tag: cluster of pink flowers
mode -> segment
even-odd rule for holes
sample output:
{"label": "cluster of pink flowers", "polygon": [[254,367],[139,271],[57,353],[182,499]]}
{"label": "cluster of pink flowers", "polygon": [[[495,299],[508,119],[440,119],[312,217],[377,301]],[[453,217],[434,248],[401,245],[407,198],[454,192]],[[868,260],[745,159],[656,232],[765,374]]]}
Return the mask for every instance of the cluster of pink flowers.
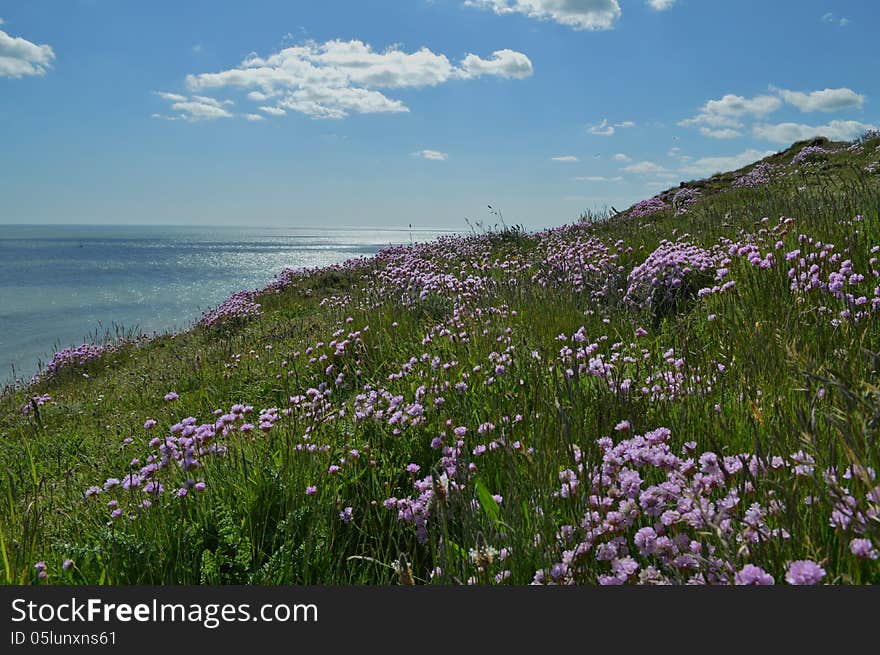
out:
{"label": "cluster of pink flowers", "polygon": [[735,179],[732,184],[732,188],[753,188],[765,185],[771,182],[773,173],[775,172],[775,167],[767,162],[762,162],[753,167],[748,173]]}
{"label": "cluster of pink flowers", "polygon": [[679,189],[673,196],[672,201],[672,206],[676,209],[675,216],[686,214],[689,208],[698,202],[701,195],[699,190],[687,187]]}
{"label": "cluster of pink flowers", "polygon": [[[837,315],[831,320],[835,325],[842,321],[859,322],[880,310],[880,271],[877,267],[878,258],[874,256],[868,262],[868,270],[863,272],[857,271],[849,249],[837,253],[835,244],[823,242],[801,233],[798,237],[798,248],[785,253],[784,257],[789,266],[788,274],[791,290],[802,303],[809,295],[818,295],[821,299],[820,313]],[[872,256],[880,252],[880,246],[874,246],[871,251]],[[836,311],[827,305],[836,304]]]}
{"label": "cluster of pink flowers", "polygon": [[100,345],[89,343],[85,343],[77,347],[66,348],[55,353],[52,359],[34,378],[34,382],[48,380],[56,376],[63,370],[85,365],[108,353],[116,351],[121,344],[108,344]]}
{"label": "cluster of pink flowers", "polygon": [[48,403],[52,402],[52,398],[50,394],[46,393],[47,394],[42,394],[31,397],[27,403],[22,408],[22,413],[29,414],[36,409]]}
{"label": "cluster of pink flowers", "polygon": [[542,233],[538,241],[534,267],[538,270],[532,275],[531,281],[544,287],[564,285],[578,292],[588,292],[596,299],[609,297],[615,290],[617,279],[622,272],[618,260],[621,254],[632,253],[632,248],[627,248],[623,242],[608,245],[599,239],[586,236],[578,226],[567,226]]}
{"label": "cluster of pink flowers", "polygon": [[[166,436],[156,436],[148,439],[146,455],[138,454],[129,462],[129,468],[118,477],[109,477],[101,484],[94,485],[85,490],[84,498],[103,502],[112,521],[137,519],[142,512],[149,510],[159,500],[169,495],[181,500],[206,489],[206,483],[196,475],[204,466],[206,458],[221,457],[227,453],[227,446],[220,441],[229,439],[234,433],[246,433],[254,427],[246,422],[247,417],[253,410],[253,406],[237,404],[228,412],[218,408],[213,422],[200,424],[196,418],[188,417],[171,426]],[[123,449],[137,449],[134,438],[128,437],[122,443]],[[260,417],[271,425],[277,418],[269,409]],[[149,433],[156,429],[157,421],[148,418],[143,427]],[[125,492],[115,496],[120,489]]]}
{"label": "cluster of pink flowers", "polygon": [[695,296],[697,292],[718,275],[724,255],[718,249],[709,250],[690,243],[687,239],[687,235],[683,235],[679,240],[672,242],[664,240],[643,262],[629,273],[627,280],[628,286],[624,300],[634,306],[655,311],[676,306],[679,302]]}
{"label": "cluster of pink flowers", "polygon": [[668,204],[658,197],[654,197],[649,199],[641,201],[631,208],[629,212],[632,217],[645,217],[654,214],[663,210],[668,209]]}
{"label": "cluster of pink flowers", "polygon": [[791,165],[796,166],[834,153],[835,151],[823,147],[818,145],[810,145],[803,148],[794,156],[791,162]]}
{"label": "cluster of pink flowers", "polygon": [[[775,480],[797,467],[796,457],[762,457],[747,453],[725,457],[710,451],[696,454],[695,443],[687,442],[678,454],[671,448],[671,430],[660,428],[641,435],[628,436],[631,427],[627,421],[617,427],[627,437],[616,443],[609,436],[597,440],[602,459],[595,463],[577,446],[573,453],[575,468],[561,472],[558,498],[584,509],[579,524],[559,526],[556,547],[560,560],[534,574],[534,584],[571,584],[591,582],[597,565],[606,570],[595,577],[601,585],[640,584],[775,584],[775,577],[749,560],[760,555],[768,542],[789,540],[792,536],[779,526],[786,507],[783,500],[775,495]],[[818,584],[826,575],[820,564],[806,559],[789,563],[783,574],[788,584]]]}
{"label": "cluster of pink flowers", "polygon": [[233,294],[218,306],[205,312],[202,317],[200,323],[206,327],[210,327],[226,321],[261,315],[261,305],[254,300],[258,293],[254,290],[244,290]]}
{"label": "cluster of pink flowers", "polygon": [[[697,366],[688,366],[686,360],[672,347],[658,354],[633,342],[628,344],[619,341],[612,343],[606,334],[591,342],[586,339],[585,328],[581,327],[570,339],[571,346],[563,334],[557,338],[564,343],[559,352],[558,360],[561,368],[567,378],[577,380],[588,377],[604,381],[609,389],[624,396],[640,394],[653,401],[672,401],[688,395],[704,395],[710,393],[725,368],[723,364],[711,362],[712,370],[703,373]],[[648,333],[639,327],[635,335],[644,336]]]}

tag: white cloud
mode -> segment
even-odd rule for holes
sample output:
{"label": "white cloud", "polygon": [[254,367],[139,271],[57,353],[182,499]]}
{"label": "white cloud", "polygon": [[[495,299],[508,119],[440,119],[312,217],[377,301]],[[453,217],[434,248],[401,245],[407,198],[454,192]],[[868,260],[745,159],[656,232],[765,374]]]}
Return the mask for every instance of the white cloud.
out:
{"label": "white cloud", "polygon": [[833,112],[848,109],[862,109],[866,97],[848,88],[838,88],[834,89],[828,88],[807,93],[771,87],[786,103],[794,106],[803,112]]}
{"label": "white cloud", "polygon": [[426,149],[417,152],[413,154],[424,159],[434,161],[446,161],[448,158],[448,154],[440,151]]}
{"label": "white cloud", "polygon": [[637,163],[631,164],[621,169],[621,171],[640,175],[647,175],[666,174],[670,171],[660,165],[650,161],[643,161]]}
{"label": "white cloud", "polygon": [[401,101],[390,99],[380,92],[356,87],[320,87],[312,88],[306,87],[295,91],[278,101],[278,107],[305,114],[316,119],[343,119],[352,112],[365,114],[374,113],[405,113],[410,111]]}
{"label": "white cloud", "polygon": [[728,94],[719,99],[707,101],[696,116],[680,121],[679,125],[685,127],[704,126],[702,127],[738,129],[743,127],[742,118],[749,116],[762,117],[779,109],[782,105],[782,101],[775,96],[765,95],[748,98],[732,94]]}
{"label": "white cloud", "polygon": [[[832,112],[850,109],[862,109],[866,97],[848,88],[828,88],[810,92],[794,91],[771,86],[770,90],[777,95],[762,95],[750,98],[729,94],[717,100],[709,100],[697,115],[679,122],[680,126],[699,127],[701,135],[718,139],[730,139],[742,136],[745,118],[761,119],[780,108],[784,102],[804,112]],[[822,134],[833,139],[849,139],[861,133],[866,126],[855,121],[844,121],[834,120],[827,125],[814,127],[795,123],[783,123],[776,125],[761,123],[752,126],[752,133],[757,137],[780,143],[788,143]]]}
{"label": "white cloud", "polygon": [[647,0],[647,4],[653,9],[657,11],[664,11],[674,6],[676,0]]}
{"label": "white cloud", "polygon": [[187,97],[179,94],[163,92],[155,92],[156,95],[165,100],[171,102],[171,110],[178,113],[168,116],[159,116],[155,114],[152,116],[175,120],[184,120],[192,122],[203,120],[212,120],[222,118],[229,118],[234,115],[224,107],[234,104],[231,100],[220,101],[210,97],[198,95]]}
{"label": "white cloud", "polygon": [[833,140],[851,140],[868,130],[878,129],[873,125],[851,120],[833,120],[824,125],[813,126],[790,122],[775,124],[759,124],[754,126],[753,133],[755,137],[782,144],[789,144],[793,142],[823,136]]}
{"label": "white cloud", "polygon": [[248,113],[243,115],[246,120],[252,122],[261,121],[265,119],[262,115],[250,113]]}
{"label": "white cloud", "polygon": [[458,76],[464,79],[473,79],[485,75],[493,75],[509,79],[523,79],[533,74],[533,68],[531,62],[526,55],[509,49],[492,52],[492,58],[487,60],[473,54],[469,54],[462,60]]}
{"label": "white cloud", "polygon": [[193,95],[192,98],[196,102],[216,107],[221,107],[225,105],[232,105],[235,103],[231,100],[218,100],[214,98],[205,96],[197,95]]}
{"label": "white cloud", "polygon": [[709,100],[703,108],[704,113],[737,117],[747,115],[761,116],[772,112],[779,108],[781,104],[778,99],[767,95],[759,96],[749,99],[731,94],[727,94],[719,100]]}
{"label": "white cloud", "polygon": [[585,182],[612,182],[617,183],[623,181],[623,177],[619,176],[614,177],[596,176],[583,176],[581,177],[576,177],[575,180]]}
{"label": "white cloud", "polygon": [[618,153],[612,156],[615,161],[623,162],[625,163],[631,161],[631,158],[625,154],[621,153]]}
{"label": "white cloud", "polygon": [[165,92],[158,92],[158,91],[154,93],[160,97],[166,100],[174,102],[186,102],[188,97],[178,94],[171,93]]}
{"label": "white cloud", "polygon": [[[51,66],[52,62],[55,58],[55,53],[50,45],[38,45],[20,37],[13,37],[4,31],[0,30],[0,77],[7,77],[19,79],[25,76],[43,76]],[[0,25],[4,24],[0,20]]]}
{"label": "white cloud", "polygon": [[613,28],[616,21],[622,15],[618,0],[465,0],[465,6],[489,9],[500,15],[518,13],[539,20],[551,20],[578,30],[605,30]]}
{"label": "white cloud", "polygon": [[841,27],[845,27],[852,22],[849,18],[842,17],[839,19],[832,13],[830,12],[825,14],[821,18],[821,20],[826,23],[832,24],[837,23]]}
{"label": "white cloud", "polygon": [[737,155],[729,156],[708,157],[695,160],[680,169],[681,173],[697,176],[710,176],[716,173],[736,170],[775,153],[771,151],[760,151],[756,149],[749,149]]}
{"label": "white cloud", "polygon": [[286,115],[287,112],[283,109],[277,107],[267,106],[260,106],[259,109],[265,113],[274,116],[281,116]]}
{"label": "white cloud", "polygon": [[742,136],[742,133],[734,129],[726,128],[714,129],[703,126],[704,127],[700,127],[700,133],[705,136],[718,139],[728,139]]}
{"label": "white cloud", "polygon": [[611,136],[615,134],[617,129],[633,128],[636,124],[632,121],[624,121],[611,124],[607,119],[603,119],[600,123],[588,126],[588,132],[595,135],[607,136]]}
{"label": "white cloud", "polygon": [[589,133],[596,135],[609,136],[613,135],[615,132],[615,128],[608,123],[607,119],[603,119],[600,123],[593,125],[589,126],[588,129]]}
{"label": "white cloud", "polygon": [[388,97],[378,89],[420,88],[438,85],[453,80],[470,80],[485,76],[520,79],[530,76],[534,70],[527,55],[507,49],[495,51],[488,60],[468,53],[457,67],[443,54],[437,54],[424,47],[414,52],[405,52],[397,45],[380,52],[359,40],[346,41],[332,40],[322,44],[311,42],[286,48],[265,58],[251,53],[237,67],[215,73],[188,75],[185,82],[191,91],[215,90],[232,88],[249,90],[248,99],[263,103],[274,97],[276,108],[299,112],[314,118],[343,118],[351,113],[398,113],[410,111],[402,101]]}
{"label": "white cloud", "polygon": [[561,155],[559,156],[555,156],[551,158],[552,161],[566,163],[572,163],[580,161],[576,156],[568,155]]}

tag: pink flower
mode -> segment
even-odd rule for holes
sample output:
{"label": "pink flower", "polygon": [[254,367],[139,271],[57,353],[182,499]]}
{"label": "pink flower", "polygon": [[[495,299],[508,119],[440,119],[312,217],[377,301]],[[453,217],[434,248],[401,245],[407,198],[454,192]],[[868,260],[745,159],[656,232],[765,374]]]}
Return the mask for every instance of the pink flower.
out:
{"label": "pink flower", "polygon": [[773,585],[775,581],[773,577],[767,573],[761,568],[751,564],[746,564],[735,576],[735,585]]}
{"label": "pink flower", "polygon": [[809,560],[799,560],[790,563],[785,578],[788,583],[792,585],[816,585],[825,577],[826,571],[816,563]]}

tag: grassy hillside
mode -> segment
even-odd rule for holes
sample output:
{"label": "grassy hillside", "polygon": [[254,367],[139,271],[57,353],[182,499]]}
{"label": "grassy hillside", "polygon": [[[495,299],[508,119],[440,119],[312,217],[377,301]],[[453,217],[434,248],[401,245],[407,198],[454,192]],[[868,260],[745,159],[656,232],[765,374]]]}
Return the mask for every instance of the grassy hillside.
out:
{"label": "grassy hillside", "polygon": [[801,143],[745,169],[682,185],[619,214],[532,234],[509,228],[382,251],[378,256],[316,271],[286,271],[265,291],[238,294],[189,332],[135,343],[63,353],[29,388],[9,390],[0,401],[0,579],[10,583],[522,584],[541,583],[879,583],[880,545],[880,390],[878,386],[880,287],[880,137],[860,143]]}

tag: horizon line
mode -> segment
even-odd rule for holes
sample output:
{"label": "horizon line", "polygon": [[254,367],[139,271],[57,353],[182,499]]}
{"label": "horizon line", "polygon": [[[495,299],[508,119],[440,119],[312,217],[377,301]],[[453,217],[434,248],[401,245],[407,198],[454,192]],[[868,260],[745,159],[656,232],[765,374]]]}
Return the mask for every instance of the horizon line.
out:
{"label": "horizon line", "polygon": [[7,227],[147,227],[221,228],[270,229],[300,229],[324,231],[344,230],[361,231],[373,231],[377,230],[386,231],[417,232],[455,232],[457,229],[446,227],[409,227],[405,226],[385,227],[377,225],[363,226],[349,226],[343,225],[336,227],[301,225],[259,225],[225,224],[166,223],[44,223],[0,223],[0,228]]}

